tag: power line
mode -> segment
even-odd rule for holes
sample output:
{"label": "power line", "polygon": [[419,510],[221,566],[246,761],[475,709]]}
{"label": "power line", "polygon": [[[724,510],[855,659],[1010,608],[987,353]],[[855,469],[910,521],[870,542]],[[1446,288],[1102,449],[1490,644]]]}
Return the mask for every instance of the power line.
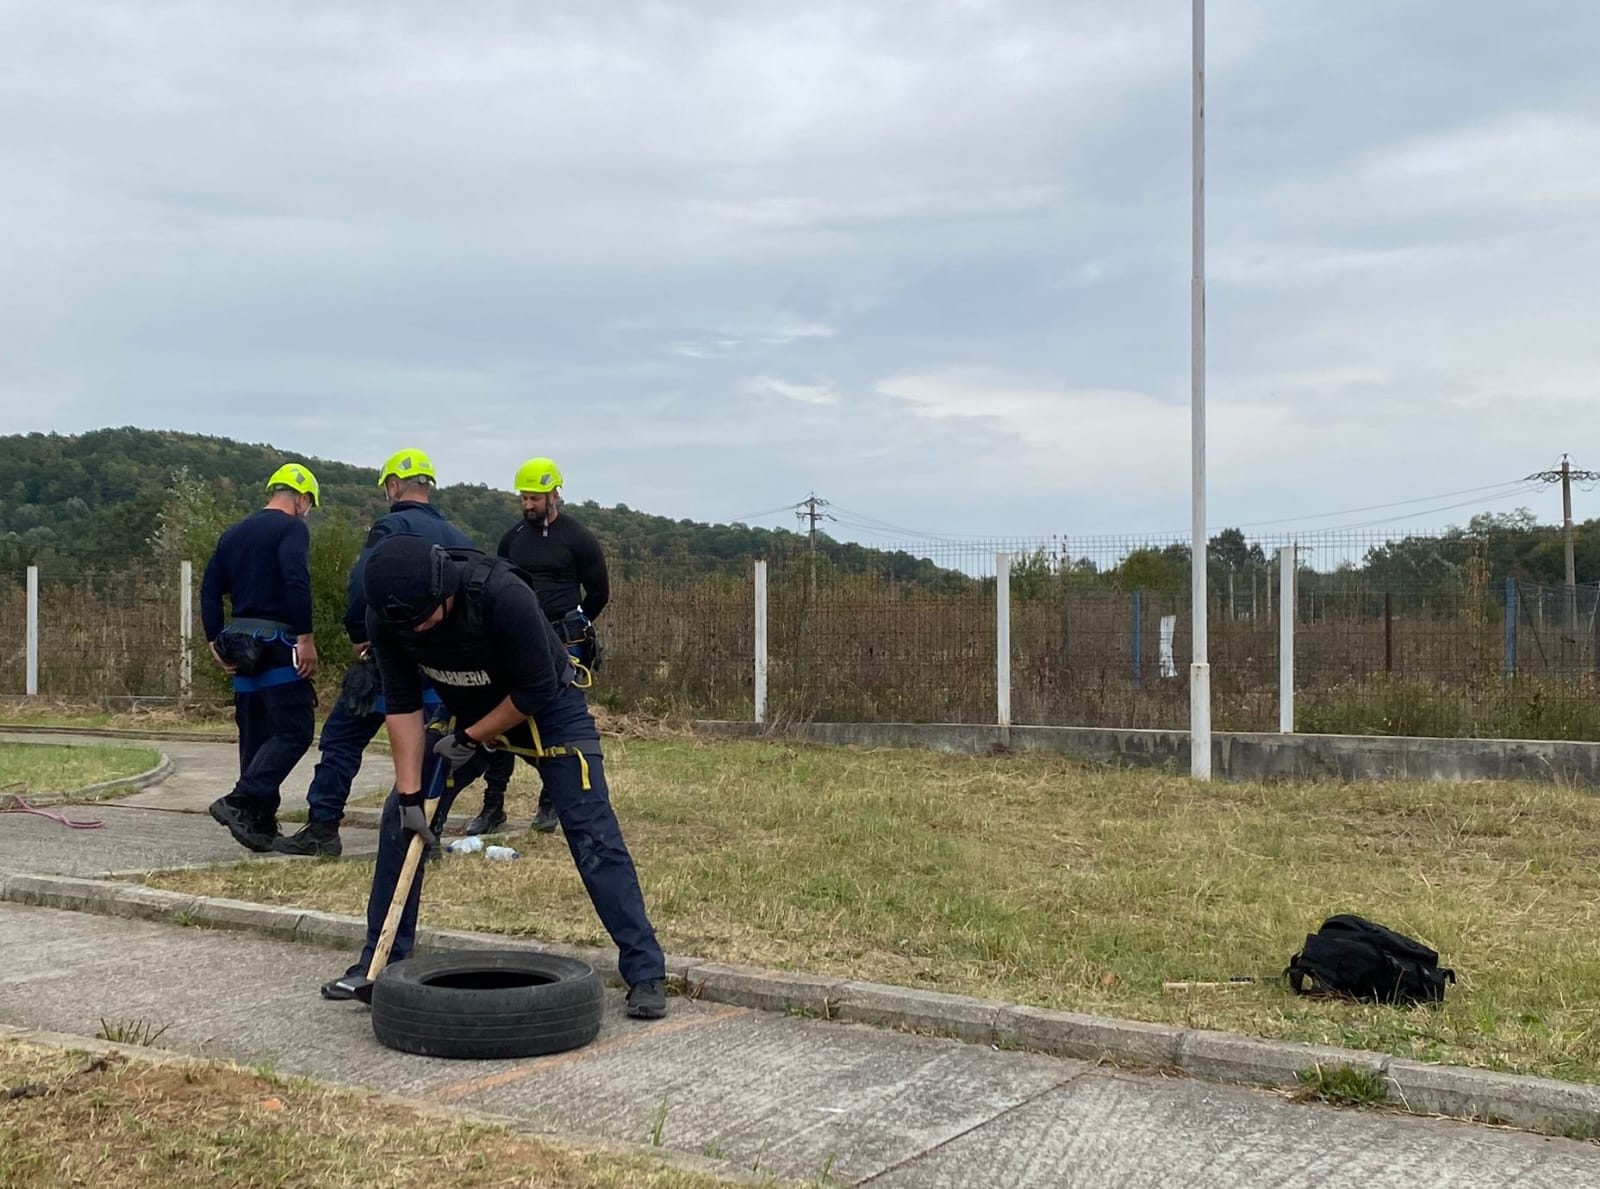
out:
{"label": "power line", "polygon": [[786,513],[792,511],[798,507],[799,503],[790,503],[772,509],[740,515],[730,518],[728,523],[746,522],[781,513]]}
{"label": "power line", "polygon": [[[1549,472],[1512,480],[1353,508],[1212,527],[1213,532],[1228,528],[1246,529],[1305,522],[1413,506],[1470,494],[1478,498],[1428,507],[1403,515],[1322,527],[1322,531],[1334,532],[1361,529],[1458,509],[1492,499],[1532,490],[1532,484],[1549,474],[1559,479],[1559,472]],[[897,524],[816,497],[813,492],[805,500],[734,519],[745,520],[794,511],[814,547],[818,521],[828,520],[880,539],[900,539],[952,546],[968,546],[989,540],[985,538],[934,533]],[[1570,471],[1571,481],[1600,485],[1600,472]],[[837,514],[822,512],[821,508],[832,508]]]}
{"label": "power line", "polygon": [[1462,495],[1506,489],[1506,494],[1524,487],[1529,483],[1529,479],[1523,479],[1419,497],[1410,499],[1337,511],[1273,519],[1221,527],[1247,528],[1315,520],[1430,502]]}
{"label": "power line", "polygon": [[[1322,531],[1336,532],[1381,526],[1392,523],[1397,519],[1413,519],[1417,517],[1478,505],[1483,502],[1481,498],[1421,510],[1401,517],[1388,517],[1356,523],[1329,526]],[[1521,488],[1514,488],[1504,493],[1508,495]]]}
{"label": "power line", "polygon": [[881,534],[900,534],[910,537],[950,543],[960,543],[972,539],[931,533],[898,525],[835,504],[831,505],[845,515],[840,519],[840,523],[852,523],[856,527],[877,531]]}
{"label": "power line", "polygon": [[[1494,498],[1529,489],[1529,480],[1515,480],[1386,503],[1336,511],[1233,525],[1213,526],[1213,532],[1230,527],[1243,529],[1278,524],[1287,524],[1428,503],[1453,496],[1477,493],[1493,493],[1485,497],[1421,509],[1401,517],[1388,517],[1343,525],[1325,526],[1323,530],[1332,532],[1382,525],[1397,519],[1408,519],[1456,509],[1478,503],[1484,498]],[[840,523],[882,536],[894,534],[952,545],[973,543],[981,538],[942,536],[910,529],[850,511],[838,505],[833,505],[847,516],[840,518]]]}
{"label": "power line", "polygon": [[881,538],[907,540],[956,545],[968,543],[979,538],[942,536],[894,526],[862,520],[847,515],[833,518],[841,525]]}

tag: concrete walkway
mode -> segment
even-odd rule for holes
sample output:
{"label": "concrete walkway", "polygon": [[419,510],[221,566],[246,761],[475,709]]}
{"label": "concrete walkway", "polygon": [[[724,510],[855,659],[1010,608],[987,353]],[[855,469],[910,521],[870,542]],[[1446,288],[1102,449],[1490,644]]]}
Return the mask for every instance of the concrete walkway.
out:
{"label": "concrete walkway", "polygon": [[[211,802],[228,792],[239,777],[239,754],[235,743],[152,738],[142,739],[92,734],[50,735],[0,730],[0,742],[77,746],[98,745],[155,748],[173,761],[173,772],[157,786],[120,800],[118,804],[204,814]],[[314,743],[281,788],[283,814],[307,809],[305,797],[320,755]],[[388,787],[393,775],[387,755],[368,753],[352,786],[352,798]]]}
{"label": "concrete walkway", "polygon": [[[92,876],[274,857],[246,852],[206,813],[208,805],[231,788],[238,776],[238,752],[235,744],[97,736],[92,734],[49,736],[0,730],[0,742],[82,746],[100,744],[157,749],[172,761],[172,769],[161,783],[127,797],[85,805],[52,805],[47,808],[77,820],[100,819],[104,827],[94,830],[69,830],[46,818],[23,814],[0,815],[0,870]],[[305,795],[319,754],[313,747],[282,787],[282,815],[306,809]],[[348,824],[340,831],[346,857],[354,858],[376,854],[377,831]],[[387,772],[388,758],[379,756],[363,765],[363,773]],[[375,787],[374,778],[358,775],[352,789],[354,796]]]}
{"label": "concrete walkway", "polygon": [[677,999],[667,1022],[648,1024],[625,1020],[614,991],[601,1038],[581,1051],[530,1061],[453,1062],[402,1055],[375,1042],[363,1007],[321,1001],[315,987],[344,965],[344,954],[254,937],[0,903],[0,951],[8,956],[0,1023],[80,1034],[96,1033],[102,1019],[169,1025],[161,1047],[275,1066],[276,1070],[509,1115],[539,1128],[634,1142],[647,1141],[660,1118],[663,1145],[796,1179],[816,1177],[826,1168],[839,1183],[887,1186],[1318,1186],[1328,1189],[1418,1185],[1559,1187],[1600,1182],[1600,1149],[1590,1145],[1444,1121],[1293,1104],[1275,1095],[1182,1079],[1139,1076],[1060,1059]]}
{"label": "concrete walkway", "polygon": [[[1358,1189],[1428,1185],[1552,1187],[1600,1183],[1600,1146],[1441,1120],[1295,1104],[1278,1095],[1188,1079],[1133,1074],[1040,1055],[678,999],[665,1022],[645,1024],[623,1019],[615,991],[601,1038],[580,1051],[527,1062],[452,1062],[399,1055],[374,1041],[365,1008],[321,1001],[315,987],[347,964],[350,954],[257,936],[0,903],[0,1024],[92,1036],[104,1021],[144,1020],[168,1028],[160,1047],[252,1063],[269,1062],[279,1071],[484,1110],[577,1136],[646,1141],[659,1121],[665,1146],[800,1180],[828,1171],[836,1183],[890,1186],[1311,1186]],[[232,759],[227,744],[161,745],[180,767],[171,783],[123,802],[68,811],[106,819],[102,831],[70,831],[41,818],[0,814],[0,871],[92,873],[242,855],[212,822],[187,810]]]}

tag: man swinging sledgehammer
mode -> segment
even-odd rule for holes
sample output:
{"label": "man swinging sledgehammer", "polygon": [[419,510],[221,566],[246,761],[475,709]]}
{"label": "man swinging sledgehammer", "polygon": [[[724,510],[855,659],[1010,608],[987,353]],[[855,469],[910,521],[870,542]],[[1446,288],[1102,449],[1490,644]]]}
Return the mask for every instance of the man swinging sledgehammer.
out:
{"label": "man swinging sledgehammer", "polygon": [[[627,1012],[635,1018],[656,1019],[666,1015],[664,956],[649,921],[636,871],[609,800],[598,730],[576,681],[576,669],[526,581],[511,563],[470,550],[447,550],[417,536],[395,536],[378,544],[368,559],[365,576],[369,639],[379,666],[387,704],[386,723],[394,765],[395,787],[384,808],[365,950],[345,976],[322,987],[328,998],[353,998],[377,946],[380,926],[396,887],[411,836],[418,835],[433,850],[456,791],[483,770],[493,746],[519,755],[537,770],[560,820],[572,857],[597,914],[618,948],[620,973],[628,985]],[[432,753],[453,771],[431,821],[423,792],[423,761],[429,745],[422,709],[421,679],[424,673],[453,717],[453,729],[433,744]],[[412,949],[421,882],[419,870],[394,941],[391,959],[400,962]]]}

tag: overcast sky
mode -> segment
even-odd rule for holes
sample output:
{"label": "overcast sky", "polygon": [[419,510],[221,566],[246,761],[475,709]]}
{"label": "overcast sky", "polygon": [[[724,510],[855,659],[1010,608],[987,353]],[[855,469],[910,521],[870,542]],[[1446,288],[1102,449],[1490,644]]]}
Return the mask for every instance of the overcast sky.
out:
{"label": "overcast sky", "polygon": [[[1185,531],[1188,521],[1189,5],[1181,0],[649,4],[0,2],[0,431],[71,431],[127,423],[239,437],[371,465],[404,444],[429,449],[445,478],[507,487],[522,457],[556,455],[573,497],[713,520],[787,505],[814,489],[857,517],[953,535]],[[1600,470],[1600,6],[1569,0],[1211,0],[1208,38],[1210,521],[1215,526],[1310,516],[1511,481],[1560,458]],[[1524,503],[1555,519],[1556,495],[1489,492],[1403,506],[1433,525]],[[1388,518],[1381,510],[1306,522],[1334,526]]]}

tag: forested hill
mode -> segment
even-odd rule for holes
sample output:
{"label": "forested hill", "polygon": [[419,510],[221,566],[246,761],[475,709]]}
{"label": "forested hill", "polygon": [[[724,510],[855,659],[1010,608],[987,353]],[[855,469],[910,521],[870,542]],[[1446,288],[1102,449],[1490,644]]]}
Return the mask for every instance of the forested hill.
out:
{"label": "forested hill", "polygon": [[[231,519],[261,505],[266,477],[290,456],[272,446],[192,434],[125,427],[99,430],[79,435],[33,434],[0,437],[0,568],[35,562],[56,572],[110,568],[148,558],[164,523],[187,517],[197,531],[186,552],[193,553],[218,516]],[[806,548],[805,538],[791,531],[698,523],[586,502],[571,507],[604,541],[614,568],[625,574],[634,565],[667,563],[684,570],[742,572],[753,558],[782,557]],[[312,522],[337,522],[359,533],[386,508],[374,467],[294,455],[314,468],[326,506]],[[446,514],[489,550],[521,513],[515,494],[481,485],[455,484],[442,487],[437,501]],[[818,547],[839,570],[886,572],[911,581],[936,581],[949,573],[924,560],[824,539]]]}

